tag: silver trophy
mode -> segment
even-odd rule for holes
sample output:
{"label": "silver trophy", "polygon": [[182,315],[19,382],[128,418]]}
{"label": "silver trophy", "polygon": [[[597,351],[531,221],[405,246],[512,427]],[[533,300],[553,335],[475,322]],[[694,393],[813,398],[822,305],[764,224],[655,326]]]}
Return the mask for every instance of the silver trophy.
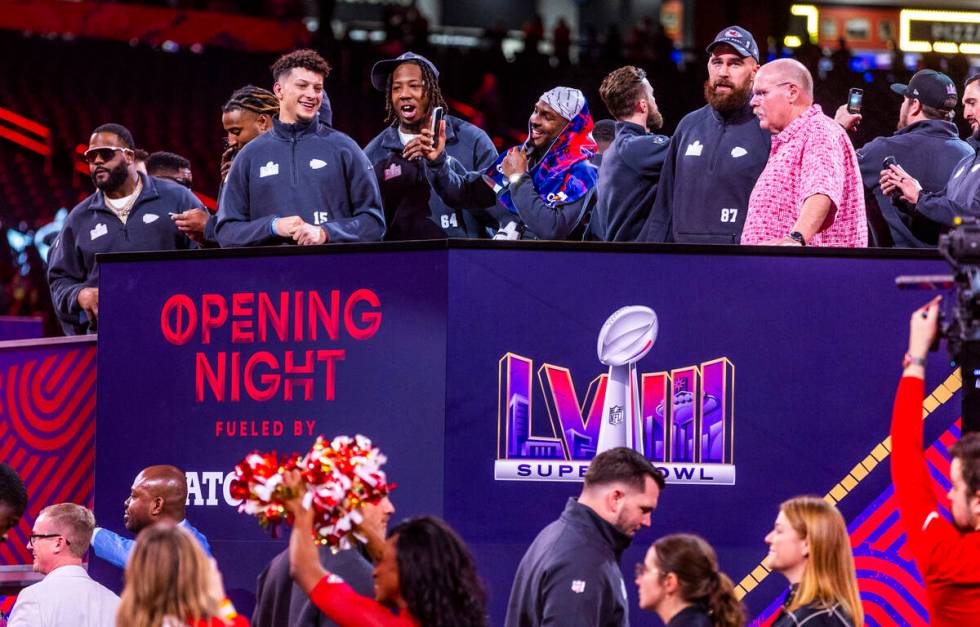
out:
{"label": "silver trophy", "polygon": [[626,306],[613,313],[602,326],[598,338],[597,351],[599,360],[609,368],[597,447],[597,453],[616,447],[629,447],[645,455],[638,377],[635,364],[652,349],[658,330],[658,318],[653,310],[644,306]]}

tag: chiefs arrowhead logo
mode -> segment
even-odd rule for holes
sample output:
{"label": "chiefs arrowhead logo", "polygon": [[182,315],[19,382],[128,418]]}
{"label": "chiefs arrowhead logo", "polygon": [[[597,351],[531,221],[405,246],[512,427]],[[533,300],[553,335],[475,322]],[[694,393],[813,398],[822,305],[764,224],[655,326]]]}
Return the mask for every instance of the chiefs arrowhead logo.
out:
{"label": "chiefs arrowhead logo", "polygon": [[730,37],[739,38],[741,36],[739,32],[733,29],[732,30],[728,30],[725,34],[726,37]]}

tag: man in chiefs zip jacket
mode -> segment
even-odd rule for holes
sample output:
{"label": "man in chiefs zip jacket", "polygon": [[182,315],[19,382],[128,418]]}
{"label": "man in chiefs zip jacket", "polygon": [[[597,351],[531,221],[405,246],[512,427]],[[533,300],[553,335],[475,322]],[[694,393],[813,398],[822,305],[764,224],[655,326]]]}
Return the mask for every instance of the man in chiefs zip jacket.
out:
{"label": "man in chiefs zip jacket", "polygon": [[329,242],[376,241],[384,237],[385,225],[378,185],[370,162],[354,141],[343,133],[319,123],[318,113],[323,97],[323,82],[331,69],[324,59],[312,50],[297,50],[281,57],[271,68],[275,79],[273,90],[280,102],[279,118],[273,121],[272,130],[249,142],[235,158],[219,201],[216,236],[222,247],[272,245],[294,242],[301,245],[321,244]]}

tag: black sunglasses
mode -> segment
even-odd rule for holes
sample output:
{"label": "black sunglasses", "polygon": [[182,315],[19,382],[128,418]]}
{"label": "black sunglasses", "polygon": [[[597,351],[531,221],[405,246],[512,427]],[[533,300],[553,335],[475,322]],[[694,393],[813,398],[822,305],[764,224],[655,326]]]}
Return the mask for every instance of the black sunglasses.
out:
{"label": "black sunglasses", "polygon": [[171,175],[162,174],[158,174],[154,177],[156,178],[169,180],[190,189],[192,188],[192,181],[185,178],[180,177]]}

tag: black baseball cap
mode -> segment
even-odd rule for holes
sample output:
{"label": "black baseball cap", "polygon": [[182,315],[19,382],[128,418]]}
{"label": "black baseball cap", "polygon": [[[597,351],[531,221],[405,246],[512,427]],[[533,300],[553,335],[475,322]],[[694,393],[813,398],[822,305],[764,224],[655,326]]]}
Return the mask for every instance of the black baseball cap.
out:
{"label": "black baseball cap", "polygon": [[957,103],[957,91],[955,83],[945,74],[929,69],[917,71],[907,85],[898,83],[891,85],[891,90],[900,95],[913,99],[919,100],[922,104],[939,110],[950,111],[954,109]]}
{"label": "black baseball cap", "polygon": [[430,61],[421,55],[409,51],[404,53],[396,58],[379,61],[372,66],[371,75],[371,83],[376,90],[383,92],[385,91],[388,77],[398,66],[405,62],[414,61],[426,65],[430,70],[435,78],[439,79],[439,73],[435,65]]}
{"label": "black baseball cap", "polygon": [[730,26],[719,32],[715,39],[706,49],[707,53],[711,53],[712,49],[720,44],[726,44],[732,47],[740,54],[744,57],[751,57],[760,62],[759,49],[751,33],[739,26]]}

